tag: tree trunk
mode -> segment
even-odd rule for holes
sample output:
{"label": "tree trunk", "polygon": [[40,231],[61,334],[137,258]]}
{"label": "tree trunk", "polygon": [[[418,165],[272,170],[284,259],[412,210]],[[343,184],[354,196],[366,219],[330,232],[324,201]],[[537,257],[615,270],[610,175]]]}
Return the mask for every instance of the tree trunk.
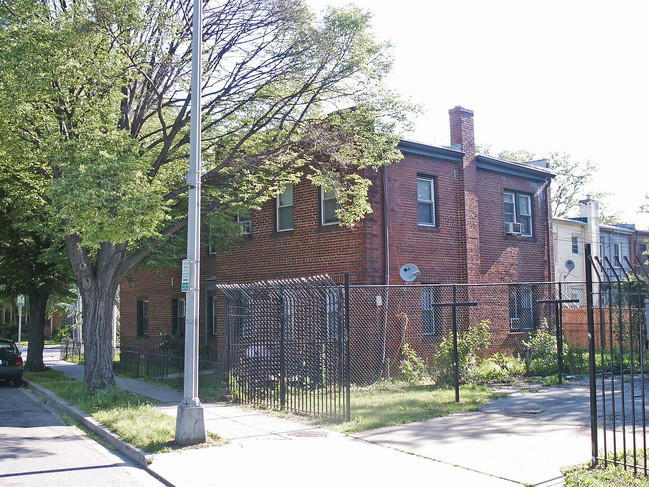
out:
{"label": "tree trunk", "polygon": [[30,293],[29,298],[29,335],[27,359],[25,365],[26,370],[37,372],[45,370],[43,359],[44,339],[44,330],[46,323],[46,311],[49,292],[43,291]]}
{"label": "tree trunk", "polygon": [[68,252],[82,298],[83,308],[83,325],[84,359],[85,366],[84,381],[89,390],[94,391],[116,385],[113,371],[112,328],[112,317],[114,300],[118,286],[126,274],[138,261],[134,260],[125,262],[125,245],[107,242],[102,244],[96,254],[95,263],[92,262],[88,250],[82,246],[80,238],[69,234],[66,238]]}
{"label": "tree trunk", "polygon": [[83,326],[84,360],[85,365],[84,382],[91,391],[116,385],[113,370],[112,329],[113,320],[112,319],[114,298],[116,292],[115,288],[106,289],[94,287],[91,289],[82,289],[83,309]]}

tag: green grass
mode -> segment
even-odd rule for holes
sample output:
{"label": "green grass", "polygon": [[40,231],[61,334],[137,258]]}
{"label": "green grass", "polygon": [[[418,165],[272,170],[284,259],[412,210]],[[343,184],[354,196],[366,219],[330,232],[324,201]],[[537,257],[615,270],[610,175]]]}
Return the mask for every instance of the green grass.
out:
{"label": "green grass", "polygon": [[[25,372],[25,377],[48,389],[65,401],[88,413],[128,443],[149,453],[155,453],[168,451],[178,447],[174,444],[175,430],[175,419],[155,409],[155,403],[150,399],[116,387],[99,391],[94,394],[90,393],[83,383],[67,377],[58,371],[48,370],[44,372]],[[210,445],[216,445],[225,444],[225,441],[214,435],[210,435]]]}
{"label": "green grass", "polygon": [[446,387],[440,387],[430,384],[423,384],[415,385],[402,382],[393,382],[385,381],[367,388],[352,390],[351,397],[351,421],[346,423],[328,424],[327,427],[345,433],[351,433],[393,425],[421,421],[460,412],[478,411],[483,403],[492,398],[501,397],[489,391],[488,387],[472,385],[468,385],[460,387],[460,402],[456,403],[454,389]]}
{"label": "green grass", "polygon": [[633,475],[632,471],[626,471],[618,467],[610,465],[606,468],[602,467],[590,468],[586,465],[579,465],[570,467],[563,469],[566,487],[649,487],[649,479]]}

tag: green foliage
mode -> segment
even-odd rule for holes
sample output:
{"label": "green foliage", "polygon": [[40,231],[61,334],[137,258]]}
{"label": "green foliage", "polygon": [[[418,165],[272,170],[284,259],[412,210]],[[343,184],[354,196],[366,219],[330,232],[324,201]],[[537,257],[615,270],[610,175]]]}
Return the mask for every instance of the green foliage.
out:
{"label": "green foliage", "polygon": [[[472,326],[464,333],[458,333],[458,342],[457,346],[458,354],[458,364],[460,379],[463,383],[472,381],[473,373],[478,363],[478,353],[486,349],[490,346],[492,337],[489,325],[490,325],[490,320],[484,320]],[[440,383],[451,383],[454,379],[454,351],[452,330],[448,330],[444,335],[440,343],[440,349],[436,357],[435,361],[439,368],[437,378]]]}
{"label": "green foliage", "polygon": [[[150,256],[149,265],[176,265],[186,224],[190,113],[191,25],[186,19],[191,0],[102,0],[66,1],[15,0],[0,3],[0,173],[0,190],[13,184],[21,190],[21,198],[0,194],[0,201],[25,201],[38,210],[39,218],[24,218],[25,225],[38,236],[51,234],[52,241],[44,255],[70,256],[82,295],[86,309],[109,309],[120,281]],[[226,251],[235,227],[226,224],[240,208],[258,209],[287,183],[309,178],[316,185],[337,181],[338,218],[349,226],[371,211],[366,199],[369,185],[362,169],[378,167],[399,160],[396,132],[407,125],[414,108],[383,86],[391,65],[388,46],[376,40],[370,30],[370,14],[353,7],[330,9],[318,20],[302,2],[225,0],[205,3],[203,60],[202,147],[202,214],[206,217],[208,241]],[[98,330],[111,316],[102,316],[83,323],[93,350],[104,351],[111,345]],[[112,383],[113,378],[87,375],[88,384]],[[108,375],[108,362],[91,369]],[[108,353],[100,353],[91,360],[108,361]]]}
{"label": "green foliage", "polygon": [[482,361],[476,366],[472,373],[472,380],[478,383],[496,383],[509,382],[517,378],[525,375],[526,369],[524,360],[518,356],[514,356],[496,353]]}
{"label": "green foliage", "polygon": [[[530,334],[529,339],[523,342],[526,352],[526,367],[528,376],[546,376],[557,372],[558,368],[557,347],[556,337],[544,330],[540,329],[535,332]],[[564,357],[569,347],[564,342]]]}
{"label": "green foliage", "polygon": [[401,349],[402,357],[398,367],[399,375],[403,380],[409,383],[414,384],[421,382],[424,377],[428,374],[428,369],[423,360],[419,357],[414,349],[406,342]]}

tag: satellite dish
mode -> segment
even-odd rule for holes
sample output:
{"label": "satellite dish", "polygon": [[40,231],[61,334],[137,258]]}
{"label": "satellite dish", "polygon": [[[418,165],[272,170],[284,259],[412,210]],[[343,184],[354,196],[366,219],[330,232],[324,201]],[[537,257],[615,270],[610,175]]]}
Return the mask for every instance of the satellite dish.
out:
{"label": "satellite dish", "polygon": [[565,262],[565,266],[570,273],[575,267],[575,265],[574,261],[570,260],[568,260]]}
{"label": "satellite dish", "polygon": [[400,277],[406,282],[413,282],[421,273],[418,268],[415,264],[409,264],[411,263],[403,265],[400,269]]}

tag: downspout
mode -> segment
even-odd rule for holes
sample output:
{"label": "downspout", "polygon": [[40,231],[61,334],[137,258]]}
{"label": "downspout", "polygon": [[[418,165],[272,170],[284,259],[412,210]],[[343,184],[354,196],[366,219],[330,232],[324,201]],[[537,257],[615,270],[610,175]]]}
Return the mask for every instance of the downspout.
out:
{"label": "downspout", "polygon": [[384,284],[389,286],[389,266],[390,262],[389,255],[389,237],[388,214],[387,191],[387,166],[383,166],[383,176],[382,180],[383,186],[383,203],[384,247],[384,271],[385,273]]}
{"label": "downspout", "polygon": [[551,210],[551,206],[549,194],[550,184],[550,178],[546,182],[545,192],[546,202],[546,213],[547,217],[546,232],[546,243],[547,261],[548,281],[551,282],[553,281],[553,269],[551,257],[551,229],[552,221]]}
{"label": "downspout", "polygon": [[386,345],[387,323],[388,302],[389,292],[389,271],[390,267],[389,248],[389,220],[388,215],[387,188],[387,166],[383,166],[382,171],[383,194],[382,197],[383,203],[384,247],[384,268],[385,275],[384,279],[385,289],[382,318],[383,324],[383,330],[381,356],[381,367],[377,378],[377,382],[379,381],[384,372],[386,359]]}

